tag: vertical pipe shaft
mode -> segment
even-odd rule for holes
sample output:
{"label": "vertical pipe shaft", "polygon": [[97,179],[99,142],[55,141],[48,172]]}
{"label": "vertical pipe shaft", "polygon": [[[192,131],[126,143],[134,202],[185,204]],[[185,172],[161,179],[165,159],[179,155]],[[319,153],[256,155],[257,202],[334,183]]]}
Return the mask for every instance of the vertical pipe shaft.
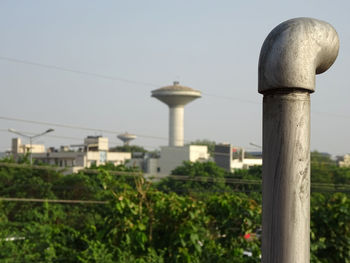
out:
{"label": "vertical pipe shaft", "polygon": [[259,78],[258,91],[264,95],[263,104],[263,208],[262,263],[305,263],[310,261],[310,93],[315,92],[315,74],[320,74],[326,71],[334,62],[338,54],[339,46],[339,41],[337,33],[331,25],[323,21],[311,18],[295,18],[284,22],[273,29],[265,40],[261,49],[259,60]]}
{"label": "vertical pipe shaft", "polygon": [[182,105],[178,105],[180,106],[169,107],[169,146],[183,146],[184,144],[184,106]]}
{"label": "vertical pipe shaft", "polygon": [[301,91],[276,91],[272,94],[265,94],[263,102],[263,219],[262,251],[264,251],[263,258],[263,263],[304,263],[309,262],[310,239],[309,235],[310,223],[310,139],[310,99],[309,92],[305,90]]}

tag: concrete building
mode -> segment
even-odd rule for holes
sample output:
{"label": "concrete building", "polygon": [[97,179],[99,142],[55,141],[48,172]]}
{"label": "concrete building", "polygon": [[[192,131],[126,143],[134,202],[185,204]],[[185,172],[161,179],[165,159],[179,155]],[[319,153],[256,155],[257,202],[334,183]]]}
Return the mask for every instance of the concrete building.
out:
{"label": "concrete building", "polygon": [[346,155],[337,158],[337,162],[339,167],[350,167],[350,154],[344,154]]}
{"label": "concrete building", "polygon": [[137,167],[146,174],[150,175],[154,175],[159,173],[160,170],[159,165],[159,155],[156,155],[148,153],[141,153],[138,155],[134,153],[133,152],[133,157],[127,162],[126,166],[131,167]]}
{"label": "concrete building", "polygon": [[11,145],[11,149],[12,153],[21,154],[29,153],[30,152],[30,148],[32,153],[44,153],[45,151],[45,146],[41,144],[31,144],[33,145],[27,144],[22,144],[20,138],[13,138],[12,141]]}
{"label": "concrete building", "polygon": [[208,161],[210,157],[207,146],[193,145],[188,145],[180,147],[176,146],[164,146],[160,148],[159,156],[155,156],[147,153],[142,156],[134,157],[128,161],[127,166],[132,167],[137,167],[144,172],[146,176],[150,176],[155,175],[160,176],[164,176],[170,175],[172,171],[177,167],[182,165],[184,161],[197,162],[204,162]]}
{"label": "concrete building", "polygon": [[188,145],[180,147],[173,146],[161,147],[159,163],[159,173],[162,174],[168,175],[177,167],[182,165],[184,161],[188,161],[192,162],[201,161],[203,162],[208,161],[209,157],[207,146],[193,145]]}
{"label": "concrete building", "polygon": [[245,158],[245,152],[243,148],[241,147],[235,147],[230,144],[219,144],[215,146],[214,159],[215,163],[219,166],[225,169],[230,172],[234,172],[235,169],[247,169],[252,166],[261,166],[262,164],[262,159],[261,157],[253,158]]}
{"label": "concrete building", "polygon": [[[78,145],[74,145],[73,148],[66,146],[62,146],[58,149],[50,148],[46,151],[44,146],[35,148],[38,150],[32,152],[33,161],[40,161],[51,165],[55,165],[68,168],[72,172],[76,172],[84,168],[90,168],[93,164],[97,166],[108,163],[112,163],[115,165],[124,164],[127,160],[131,159],[131,153],[125,152],[109,152],[108,138],[100,136],[89,136],[84,140],[84,144]],[[12,140],[12,155],[16,158],[25,153],[21,150],[27,148],[20,144],[20,138],[16,138]],[[76,150],[75,150],[77,146],[79,148]]]}

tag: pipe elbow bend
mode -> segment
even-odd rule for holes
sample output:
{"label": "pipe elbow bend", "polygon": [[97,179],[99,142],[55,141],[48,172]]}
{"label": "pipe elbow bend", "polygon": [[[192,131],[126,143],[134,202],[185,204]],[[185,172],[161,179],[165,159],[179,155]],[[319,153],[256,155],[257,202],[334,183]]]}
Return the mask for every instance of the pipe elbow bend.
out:
{"label": "pipe elbow bend", "polygon": [[284,22],[280,24],[272,30],[265,40],[261,49],[259,60],[258,76],[258,89],[259,93],[264,93],[276,89],[286,89],[293,88],[303,89],[312,92],[315,90],[315,75],[325,72],[334,62],[338,54],[339,48],[339,39],[336,30],[328,23],[316,19],[308,18],[295,18]]}

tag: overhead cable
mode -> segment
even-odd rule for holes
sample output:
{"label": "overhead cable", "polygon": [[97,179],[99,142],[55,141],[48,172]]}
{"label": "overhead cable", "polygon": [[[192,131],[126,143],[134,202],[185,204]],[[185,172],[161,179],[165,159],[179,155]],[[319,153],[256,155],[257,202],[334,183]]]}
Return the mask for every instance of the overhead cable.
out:
{"label": "overhead cable", "polygon": [[[155,87],[159,87],[162,85],[158,84],[152,83],[134,80],[123,78],[96,73],[79,70],[72,69],[64,67],[49,64],[45,64],[26,60],[8,57],[4,56],[0,56],[0,60],[28,65],[44,68],[56,70],[73,73],[90,76],[100,78],[119,81],[128,83],[148,86]],[[256,104],[260,104],[260,102],[239,98],[219,95],[203,92],[201,93],[205,95],[211,97],[215,97],[221,99],[230,100],[234,100],[243,103]],[[317,111],[311,111],[311,113],[321,114],[325,114],[337,117],[344,118],[350,118],[350,115],[348,115],[333,113]]]}
{"label": "overhead cable", "polygon": [[[97,132],[98,132],[117,135],[115,134],[123,133],[120,131],[113,130],[99,129],[72,125],[55,123],[51,122],[47,122],[39,121],[24,119],[9,117],[4,116],[0,116],[0,119],[4,120],[27,123],[41,125],[52,126],[64,128],[81,130]],[[146,135],[138,134],[134,134],[140,137],[154,139],[164,140],[168,140],[168,138],[164,137]]]}
{"label": "overhead cable", "polygon": [[150,86],[154,87],[158,87],[159,85],[151,83],[139,81],[132,80],[118,77],[101,74],[78,70],[68,68],[54,65],[39,63],[26,60],[18,59],[2,56],[0,56],[0,60],[28,65],[35,66],[48,69],[52,69],[62,71],[73,73],[95,77],[106,79],[119,81],[134,84]]}

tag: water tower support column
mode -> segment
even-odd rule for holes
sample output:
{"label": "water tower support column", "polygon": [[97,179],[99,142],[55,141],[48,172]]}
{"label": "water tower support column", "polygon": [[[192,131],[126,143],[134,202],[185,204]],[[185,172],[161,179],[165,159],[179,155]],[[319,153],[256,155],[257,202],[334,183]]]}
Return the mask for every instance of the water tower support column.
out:
{"label": "water tower support column", "polygon": [[175,107],[170,107],[169,110],[169,146],[183,146],[184,144],[184,106],[177,106]]}
{"label": "water tower support column", "polygon": [[323,73],[332,65],[338,55],[339,43],[337,34],[333,27],[325,22],[309,18],[297,18],[285,22],[276,27],[267,37],[262,47],[259,60],[259,92],[264,95],[263,102],[263,209],[262,232],[262,263],[310,263],[310,94],[315,90],[315,74]]}

